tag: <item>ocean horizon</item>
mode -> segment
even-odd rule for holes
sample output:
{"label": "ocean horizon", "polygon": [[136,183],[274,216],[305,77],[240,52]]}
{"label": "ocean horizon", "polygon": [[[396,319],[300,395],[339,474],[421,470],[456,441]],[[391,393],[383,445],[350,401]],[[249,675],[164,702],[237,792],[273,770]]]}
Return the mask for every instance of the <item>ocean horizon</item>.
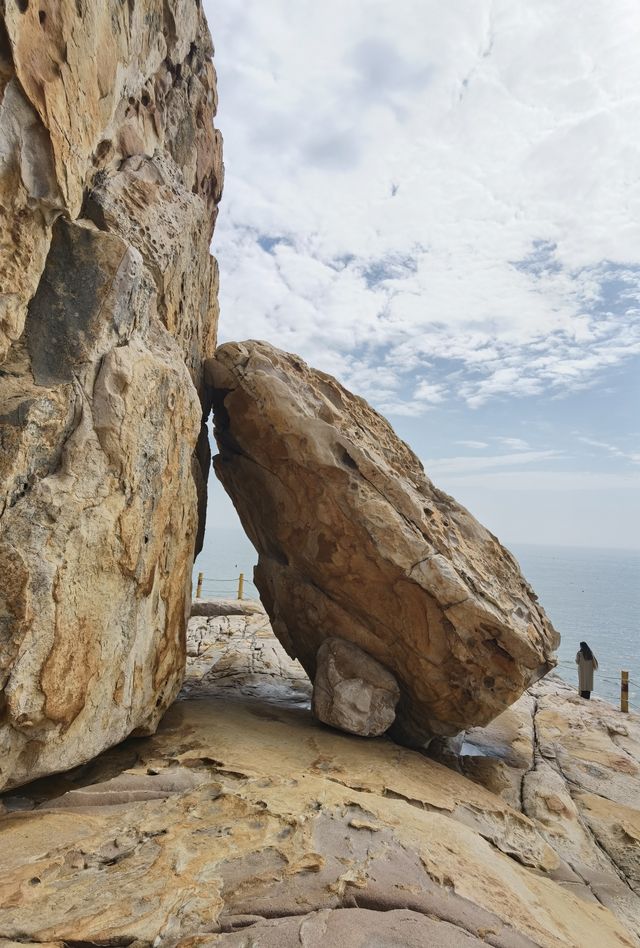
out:
{"label": "ocean horizon", "polygon": [[[598,660],[599,668],[596,672],[593,695],[618,705],[620,698],[620,672],[624,669],[630,672],[629,701],[634,710],[640,711],[640,550],[512,543],[505,544],[517,559],[524,574],[561,637],[556,671],[570,684],[577,685],[576,653],[581,640],[587,640]],[[234,598],[237,594],[239,573],[243,573],[245,598],[259,598],[253,579],[253,568],[257,562],[257,553],[246,535],[237,528],[215,528],[207,530],[204,547],[194,566],[194,595],[198,572],[204,573],[203,595]]]}

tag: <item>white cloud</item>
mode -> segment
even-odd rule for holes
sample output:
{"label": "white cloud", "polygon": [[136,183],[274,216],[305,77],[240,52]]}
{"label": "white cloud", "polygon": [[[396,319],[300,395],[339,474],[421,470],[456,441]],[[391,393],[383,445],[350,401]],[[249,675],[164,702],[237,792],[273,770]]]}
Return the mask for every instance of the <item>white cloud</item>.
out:
{"label": "white cloud", "polygon": [[445,400],[445,390],[443,385],[431,383],[421,379],[416,386],[413,393],[413,400],[419,401],[427,404],[437,404]]}
{"label": "white cloud", "polygon": [[425,469],[429,475],[465,473],[470,473],[490,469],[525,465],[542,461],[546,461],[560,457],[559,451],[551,450],[542,451],[523,451],[513,454],[490,456],[467,456],[431,459],[424,462]]}
{"label": "white cloud", "polygon": [[487,442],[471,440],[459,440],[454,443],[471,449],[482,450],[488,448],[489,446]]}
{"label": "white cloud", "polygon": [[579,441],[592,447],[598,448],[605,453],[616,458],[627,460],[634,464],[640,464],[640,451],[631,451],[625,450],[616,445],[585,436],[578,436]]}
{"label": "white cloud", "polygon": [[573,0],[534,4],[519,0],[451,0],[446,5],[432,0],[298,2],[242,0],[205,1],[217,49],[222,128],[226,143],[226,190],[214,244],[221,261],[221,338],[266,337],[336,374],[384,410],[417,416],[450,399],[460,398],[475,408],[497,398],[579,390],[593,384],[599,373],[640,352],[638,277],[640,270],[640,126],[637,120],[640,83],[640,20],[634,0],[584,0],[577,15]]}
{"label": "white cloud", "polygon": [[508,437],[498,437],[496,440],[513,450],[518,451],[527,451],[529,448],[529,444],[524,440],[520,438]]}
{"label": "white cloud", "polygon": [[472,474],[468,477],[456,475],[447,477],[444,488],[449,491],[457,491],[468,487],[515,491],[587,491],[640,490],[640,476],[620,473],[601,473],[590,471],[561,471],[538,470],[534,471],[501,471]]}

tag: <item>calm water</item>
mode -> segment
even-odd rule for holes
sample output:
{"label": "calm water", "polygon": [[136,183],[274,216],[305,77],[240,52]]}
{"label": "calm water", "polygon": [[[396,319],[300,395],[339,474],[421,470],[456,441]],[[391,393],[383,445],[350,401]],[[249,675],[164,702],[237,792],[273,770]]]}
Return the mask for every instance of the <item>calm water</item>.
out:
{"label": "calm water", "polygon": [[[576,685],[577,675],[574,658],[581,640],[587,640],[598,658],[600,669],[595,678],[595,694],[618,703],[620,691],[620,669],[625,668],[631,674],[630,702],[640,709],[640,551],[622,551],[516,545],[511,545],[511,550],[518,559],[524,574],[537,593],[541,602],[562,638],[558,656],[562,663],[557,669],[568,682]],[[194,572],[194,581],[200,569],[206,576],[204,591],[207,595],[236,596],[238,573],[245,574],[245,596],[258,597],[251,576],[258,557],[249,541],[240,530],[213,529],[208,531],[203,552],[198,559]]]}
{"label": "calm water", "polygon": [[573,684],[577,682],[575,656],[581,640],[587,641],[598,659],[599,669],[595,677],[595,694],[618,703],[620,692],[620,669],[629,670],[632,681],[629,700],[640,710],[640,550],[602,550],[559,547],[512,545],[511,550],[518,559],[524,574],[537,593],[540,601],[563,638],[557,655],[561,661],[569,664],[560,666],[558,670],[566,680]]}
{"label": "calm water", "polygon": [[238,529],[207,528],[203,549],[194,566],[194,595],[198,572],[202,571],[205,577],[203,591],[206,596],[233,597],[237,596],[238,577],[241,571],[244,575],[245,593],[246,598],[258,598],[258,593],[252,581],[254,566],[257,562],[257,553],[245,534]]}

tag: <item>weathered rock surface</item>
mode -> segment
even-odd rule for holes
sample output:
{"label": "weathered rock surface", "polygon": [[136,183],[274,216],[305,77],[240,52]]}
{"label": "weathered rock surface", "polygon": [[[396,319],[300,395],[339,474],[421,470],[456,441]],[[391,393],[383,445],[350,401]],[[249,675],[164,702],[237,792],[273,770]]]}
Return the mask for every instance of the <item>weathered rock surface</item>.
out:
{"label": "weathered rock surface", "polygon": [[86,766],[5,794],[0,819],[0,936],[23,944],[134,944],[139,948],[234,946],[406,945],[582,948],[586,945],[630,948],[639,944],[613,903],[609,909],[595,900],[585,885],[565,884],[568,868],[544,837],[544,828],[480,785],[426,757],[382,739],[363,741],[316,724],[309,711],[310,685],[298,663],[290,661],[271,633],[266,616],[251,614],[190,621],[188,671],[184,691],[153,737],[131,738]]}
{"label": "weathered rock surface", "polygon": [[485,724],[518,698],[525,688],[554,666],[553,652],[559,640],[510,553],[463,508],[429,482],[419,461],[380,415],[326,374],[311,369],[299,359],[262,342],[226,343],[206,365],[207,379],[214,388],[216,432],[220,453],[213,463],[260,557],[254,576],[277,636],[291,655],[299,659],[313,681],[318,648],[328,636],[352,641],[393,673],[401,688],[396,734],[403,739],[420,743],[435,734],[453,734],[472,724]]}
{"label": "weathered rock surface", "polygon": [[488,943],[469,934],[463,928],[408,910],[393,910],[382,913],[365,909],[352,908],[348,909],[326,909],[299,917],[258,921],[245,930],[234,933],[209,935],[183,939],[179,948],[210,948],[220,945],[224,948],[322,948],[340,945],[350,948],[453,948],[470,948]]}
{"label": "weathered rock surface", "polygon": [[254,613],[264,616],[264,609],[259,601],[248,600],[199,598],[193,600],[191,607],[191,617],[214,617],[234,615],[246,615]]}
{"label": "weathered rock surface", "polygon": [[475,781],[482,784],[530,817],[566,867],[560,883],[610,908],[640,937],[640,715],[622,713],[603,700],[582,701],[574,689],[555,676],[551,679],[534,685],[528,693],[487,727],[470,729],[463,737],[461,746],[443,748],[441,759]]}
{"label": "weathered rock surface", "polygon": [[206,455],[202,432],[202,358],[215,349],[217,272],[208,250],[222,181],[221,143],[213,126],[216,98],[211,42],[199,4],[192,0],[142,0],[41,4],[13,1],[0,5],[0,533],[0,786],[10,786],[85,761],[133,731],[152,731],[179,689],[185,663],[185,630],[199,505],[203,513]]}
{"label": "weathered rock surface", "polygon": [[381,665],[352,643],[339,639],[325,639],[318,650],[312,702],[313,713],[322,722],[348,732],[362,736],[380,736],[390,727],[395,718],[395,711],[400,695],[400,691],[394,677]]}

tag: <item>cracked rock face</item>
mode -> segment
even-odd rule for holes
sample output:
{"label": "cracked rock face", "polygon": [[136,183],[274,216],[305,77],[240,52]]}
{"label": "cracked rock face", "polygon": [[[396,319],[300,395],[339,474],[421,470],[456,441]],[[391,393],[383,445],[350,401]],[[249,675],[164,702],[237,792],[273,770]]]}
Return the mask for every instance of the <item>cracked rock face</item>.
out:
{"label": "cracked rock face", "polygon": [[434,735],[453,734],[471,725],[489,722],[554,665],[553,653],[559,639],[510,553],[462,507],[430,482],[417,458],[380,415],[326,374],[311,369],[300,359],[261,342],[226,343],[206,365],[207,378],[214,389],[216,433],[220,453],[213,464],[260,556],[254,577],[278,638],[314,680],[319,646],[330,636],[353,642],[392,672],[402,690],[394,733],[402,740],[420,743]]}
{"label": "cracked rock face", "polygon": [[354,644],[340,639],[332,638],[324,640],[318,651],[316,673],[314,682],[312,708],[314,715],[322,722],[350,733],[362,736],[380,736],[392,725],[400,693],[397,683],[391,673]]}
{"label": "cracked rock face", "polygon": [[622,713],[603,700],[583,701],[571,687],[555,676],[535,685],[529,693],[485,728],[473,728],[465,734],[461,747],[444,749],[440,759],[490,790],[531,819],[562,862],[556,874],[561,885],[594,904],[604,905],[620,918],[640,943],[640,715]]}
{"label": "cracked rock face", "polygon": [[[364,741],[323,728],[309,711],[311,686],[300,665],[289,659],[271,631],[266,615],[253,611],[246,615],[198,616],[189,622],[187,675],[183,691],[154,736],[128,740],[87,765],[0,796],[0,937],[29,944],[135,945],[139,948],[234,948],[352,945],[542,948],[631,948],[638,944],[618,903],[599,904],[585,885],[578,885],[542,824],[479,784],[427,757],[382,738]],[[566,734],[572,720],[562,699],[554,705],[555,684],[547,690],[548,708],[558,708],[554,727]],[[503,728],[504,743],[497,751],[508,754],[507,728]],[[636,720],[623,740],[635,740]],[[631,811],[624,823],[632,831]]]}
{"label": "cracked rock face", "polygon": [[0,4],[0,604],[0,789],[78,764],[134,731],[151,732],[179,689],[184,671],[186,613],[196,535],[204,509],[207,455],[202,429],[202,358],[215,349],[217,273],[209,248],[222,181],[221,144],[213,125],[216,102],[211,40],[199,4],[192,0],[111,0],[48,4],[9,0]]}

